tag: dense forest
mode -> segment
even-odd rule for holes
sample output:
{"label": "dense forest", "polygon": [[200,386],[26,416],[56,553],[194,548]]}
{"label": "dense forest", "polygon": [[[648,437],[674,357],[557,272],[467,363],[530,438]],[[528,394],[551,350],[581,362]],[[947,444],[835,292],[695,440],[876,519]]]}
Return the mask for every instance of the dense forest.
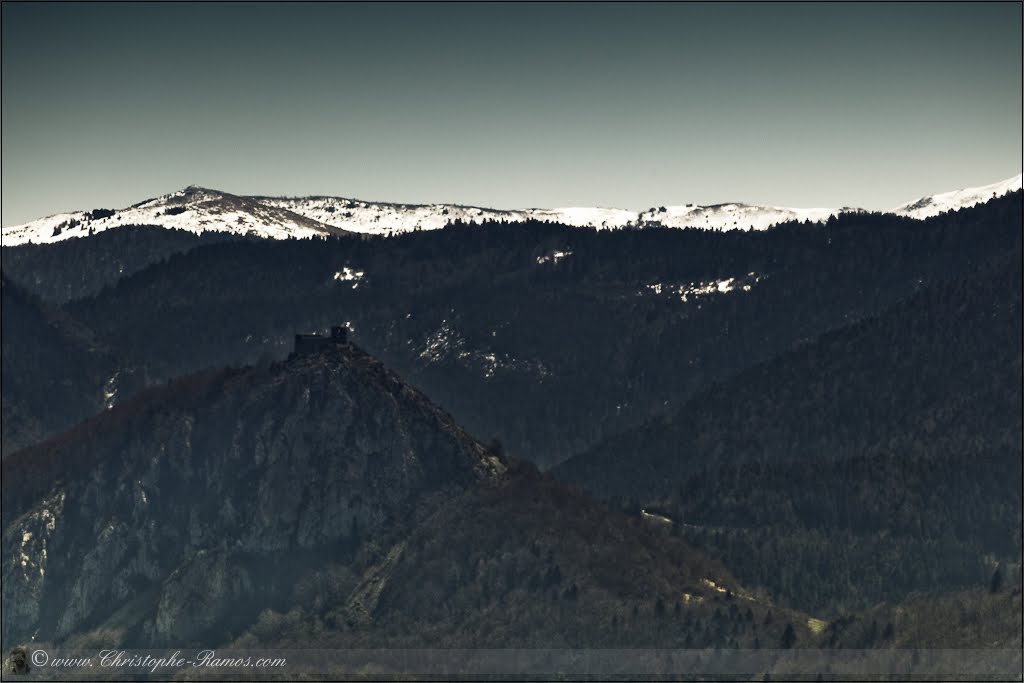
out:
{"label": "dense forest", "polygon": [[984,584],[1000,560],[1018,566],[1021,552],[1021,348],[1021,253],[1017,250],[969,274],[924,289],[880,315],[824,335],[819,340],[749,370],[694,397],[675,414],[616,437],[557,468],[558,475],[603,495],[669,509],[681,535],[714,549],[742,578],[813,611],[861,607],[920,588]]}
{"label": "dense forest", "polygon": [[2,452],[3,456],[45,438],[103,410],[119,389],[130,395],[143,386],[144,382],[134,366],[116,353],[109,345],[58,307],[43,301],[17,286],[4,276],[0,276],[2,328],[2,394],[3,425]]}
{"label": "dense forest", "polygon": [[85,238],[74,238],[49,245],[26,244],[2,248],[3,272],[43,299],[56,304],[97,294],[104,288],[174,254],[184,253],[196,247],[224,242],[236,242],[251,239],[236,234],[210,231],[198,234],[188,231],[158,227],[138,226],[96,233]]}

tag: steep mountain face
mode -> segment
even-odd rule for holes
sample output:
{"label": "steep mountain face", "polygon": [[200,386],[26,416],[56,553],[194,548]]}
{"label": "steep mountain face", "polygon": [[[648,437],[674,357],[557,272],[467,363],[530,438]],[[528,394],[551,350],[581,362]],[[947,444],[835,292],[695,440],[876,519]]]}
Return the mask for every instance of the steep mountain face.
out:
{"label": "steep mountain face", "polygon": [[[384,235],[441,228],[455,221],[476,223],[544,221],[577,227],[612,229],[653,226],[718,230],[763,230],[777,224],[792,221],[826,222],[832,216],[863,211],[855,208],[791,208],[733,203],[710,205],[691,204],[655,207],[639,212],[612,208],[580,207],[506,210],[448,204],[410,205],[325,196],[297,198],[280,197],[238,196],[215,190],[193,186],[122,209],[95,209],[51,216],[17,226],[3,227],[3,245],[46,244],[131,225],[149,225],[198,233],[217,232],[277,239],[305,239],[349,232]],[[927,197],[893,209],[890,213],[921,219],[971,206],[1022,188],[1020,175],[1008,180],[981,188],[969,188]]]}
{"label": "steep mountain face", "polygon": [[359,349],[345,346],[279,363],[191,376],[153,390],[39,446],[19,452],[3,462],[3,644],[39,642],[72,647],[112,646],[361,647],[443,646],[466,647],[643,645],[748,647],[810,639],[807,616],[775,606],[767,597],[744,590],[721,565],[638,518],[595,503],[523,463],[510,463],[474,441],[438,409]]}
{"label": "steep mountain face", "polygon": [[233,626],[290,589],[295,576],[318,557],[343,557],[363,538],[401,527],[424,494],[460,489],[498,475],[505,466],[420,395],[358,349],[345,347],[272,365],[193,376],[151,391],[39,446],[14,454],[3,462],[3,512],[5,548],[3,558],[4,642],[41,638],[55,640],[110,622],[129,623],[143,641],[153,643],[189,642]]}
{"label": "steep mountain face", "polygon": [[928,287],[880,315],[829,333],[815,342],[745,372],[698,395],[673,415],[617,436],[557,467],[556,475],[603,495],[655,505],[680,524],[680,532],[693,542],[708,546],[749,585],[762,585],[802,608],[819,613],[864,607],[880,600],[898,600],[914,590],[987,584],[999,560],[1018,567],[1021,550],[1022,375],[1021,252],[1017,249],[965,276]]}
{"label": "steep mountain face", "polygon": [[87,328],[62,311],[40,301],[14,284],[3,273],[0,277],[2,328],[2,435],[0,451],[4,457],[20,448],[39,441],[88,417],[115,403],[122,391],[130,395],[141,388],[141,379],[131,365],[118,357]]}

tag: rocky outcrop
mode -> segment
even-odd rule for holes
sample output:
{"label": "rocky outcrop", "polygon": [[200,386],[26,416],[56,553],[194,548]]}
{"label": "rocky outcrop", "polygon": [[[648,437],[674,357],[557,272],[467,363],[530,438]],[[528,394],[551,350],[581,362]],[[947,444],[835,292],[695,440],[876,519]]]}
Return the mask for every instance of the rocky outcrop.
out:
{"label": "rocky outcrop", "polygon": [[346,347],[270,365],[191,376],[147,393],[43,444],[12,455],[3,462],[4,555],[2,563],[5,645],[33,639],[55,641],[105,625],[116,612],[118,623],[129,623],[135,644],[189,643],[224,628],[226,623],[244,614],[254,594],[265,604],[290,587],[289,582],[311,558],[340,557],[381,529],[399,526],[425,494],[459,489],[502,473],[505,464],[455,425],[451,418],[359,349]]}

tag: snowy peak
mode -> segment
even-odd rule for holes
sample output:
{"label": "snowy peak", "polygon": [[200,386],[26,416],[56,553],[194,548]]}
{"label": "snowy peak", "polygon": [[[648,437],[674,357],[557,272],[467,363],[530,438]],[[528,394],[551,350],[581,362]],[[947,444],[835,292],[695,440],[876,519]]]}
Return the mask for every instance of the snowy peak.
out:
{"label": "snowy peak", "polygon": [[893,209],[891,213],[918,219],[923,219],[949,211],[953,211],[974,206],[1015,191],[1022,190],[1022,174],[1003,181],[980,187],[962,189],[921,198]]}
{"label": "snowy peak", "polygon": [[264,204],[254,199],[196,186],[190,186],[182,190],[144,201],[123,209],[102,208],[54,215],[24,224],[2,229],[3,246],[13,246],[29,242],[40,244],[87,236],[113,228],[134,225],[151,225],[197,233],[216,231],[278,239],[314,237],[345,232],[280,208]]}

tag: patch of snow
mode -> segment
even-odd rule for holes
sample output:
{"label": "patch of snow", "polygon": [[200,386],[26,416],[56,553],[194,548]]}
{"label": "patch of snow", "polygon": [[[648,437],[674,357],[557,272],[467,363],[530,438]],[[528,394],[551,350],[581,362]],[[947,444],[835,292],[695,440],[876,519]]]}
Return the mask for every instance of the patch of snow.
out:
{"label": "patch of snow", "polygon": [[136,480],[134,488],[135,488],[135,491],[137,502],[143,505],[148,504],[148,498],[147,496],[141,480]]}
{"label": "patch of snow", "polygon": [[333,280],[344,282],[352,282],[351,289],[357,289],[361,281],[363,281],[365,273],[364,271],[357,271],[345,265],[341,271],[336,272],[333,276]]}
{"label": "patch of snow", "polygon": [[683,284],[674,284],[654,283],[644,286],[657,295],[664,293],[678,296],[683,303],[688,302],[691,297],[700,297],[715,294],[723,294],[736,291],[750,292],[754,284],[760,281],[760,276],[752,272],[741,278],[728,278],[714,281]]}
{"label": "patch of snow", "polygon": [[462,350],[457,353],[457,358],[468,367],[479,369],[485,378],[491,379],[500,371],[505,373],[512,372],[527,374],[542,378],[551,374],[549,370],[540,362],[516,358],[506,353],[499,356],[495,351],[479,349],[477,350]]}
{"label": "patch of snow", "polygon": [[104,395],[104,405],[106,409],[110,409],[115,405],[118,388],[117,384],[119,376],[119,371],[117,371],[108,379],[104,385],[103,393]]}
{"label": "patch of snow", "polygon": [[484,376],[487,378],[492,378],[499,366],[499,362],[496,355],[492,353],[477,352],[472,355],[484,366]]}
{"label": "patch of snow", "polygon": [[29,556],[25,551],[27,546],[31,540],[33,535],[31,531],[23,531],[23,536],[20,551],[20,562],[23,569],[27,567],[31,560]]}
{"label": "patch of snow", "polygon": [[672,525],[672,520],[666,516],[651,512],[641,508],[641,517],[646,520],[663,524]]}
{"label": "patch of snow", "polygon": [[20,565],[24,578],[29,579],[31,574],[37,574],[40,581],[45,573],[47,558],[47,540],[55,532],[57,516],[62,512],[65,495],[63,491],[44,501],[42,507],[36,511],[24,517],[21,523],[22,535],[22,540],[18,550],[17,561]]}
{"label": "patch of snow", "polygon": [[429,363],[439,362],[453,353],[457,352],[464,347],[465,341],[447,320],[442,320],[441,326],[435,332],[428,336],[419,357]]}
{"label": "patch of snow", "polygon": [[712,589],[720,593],[726,593],[727,589],[717,585],[716,582],[708,578],[702,579],[702,583]]}
{"label": "patch of snow", "polygon": [[552,263],[556,264],[561,260],[568,256],[572,255],[573,251],[554,251],[546,256],[537,257],[537,264]]}
{"label": "patch of snow", "polygon": [[[507,353],[499,353],[487,348],[471,348],[466,338],[459,333],[446,318],[435,331],[426,337],[419,354],[420,359],[429,364],[437,363],[448,359],[452,359],[467,368],[480,373],[485,379],[490,379],[500,372],[514,372],[528,374],[541,378],[548,377],[552,373],[540,362],[516,358]],[[407,345],[414,346],[413,340],[408,340]]]}

